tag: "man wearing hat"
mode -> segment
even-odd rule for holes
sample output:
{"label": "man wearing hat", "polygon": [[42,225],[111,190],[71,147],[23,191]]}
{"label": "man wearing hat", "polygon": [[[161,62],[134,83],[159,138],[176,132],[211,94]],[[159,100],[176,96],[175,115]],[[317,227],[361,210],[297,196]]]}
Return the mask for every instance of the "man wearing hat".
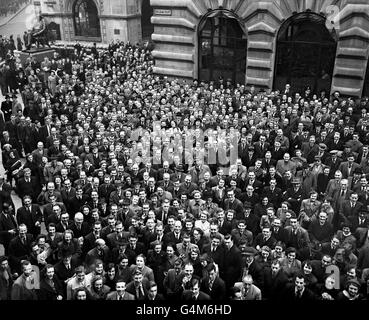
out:
{"label": "man wearing hat", "polygon": [[360,293],[361,285],[358,280],[354,279],[351,279],[347,281],[346,288],[342,291],[338,293],[336,300],[339,301],[355,301],[364,300],[363,295]]}
{"label": "man wearing hat", "polygon": [[284,194],[283,199],[284,201],[288,201],[291,205],[291,209],[295,212],[297,213],[300,208],[302,200],[305,198],[302,187],[301,186],[301,180],[298,178],[293,178],[292,181],[292,187],[288,188]]}
{"label": "man wearing hat", "polygon": [[260,288],[264,287],[263,286],[263,271],[262,267],[255,259],[255,258],[258,253],[258,251],[253,247],[249,246],[244,242],[240,243],[239,247],[241,252],[243,262],[242,267],[243,265],[242,272],[242,278],[247,274],[251,275],[254,281],[254,284]]}
{"label": "man wearing hat", "polygon": [[331,180],[334,176],[334,173],[338,170],[341,163],[342,163],[342,159],[338,157],[338,152],[340,152],[336,149],[329,151],[330,155],[330,156],[327,157],[323,163],[327,166],[330,167],[330,172],[329,177]]}

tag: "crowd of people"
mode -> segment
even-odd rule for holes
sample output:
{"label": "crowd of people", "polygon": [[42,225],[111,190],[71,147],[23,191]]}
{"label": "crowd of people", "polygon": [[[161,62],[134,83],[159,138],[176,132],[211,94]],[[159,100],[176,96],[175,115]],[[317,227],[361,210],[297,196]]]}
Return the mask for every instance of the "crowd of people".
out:
{"label": "crowd of people", "polygon": [[[2,103],[0,116],[2,160],[6,173],[0,180],[0,240],[6,253],[0,259],[0,300],[158,300],[175,301],[198,300],[366,300],[369,292],[369,269],[368,215],[369,193],[368,102],[325,92],[314,94],[310,88],[298,94],[288,83],[284,90],[267,92],[222,79],[208,83],[197,80],[184,82],[153,74],[153,58],[148,47],[113,41],[108,49],[86,48],[77,43],[73,49],[57,50],[52,58],[38,61],[31,56],[24,65],[17,60],[5,61],[5,66],[15,71],[15,85],[4,87],[5,99]],[[16,209],[11,195],[13,191],[22,199],[22,206]]]}
{"label": "crowd of people", "polygon": [[30,2],[30,0],[2,0],[0,4],[0,18],[5,17],[12,14],[15,14],[21,7]]}

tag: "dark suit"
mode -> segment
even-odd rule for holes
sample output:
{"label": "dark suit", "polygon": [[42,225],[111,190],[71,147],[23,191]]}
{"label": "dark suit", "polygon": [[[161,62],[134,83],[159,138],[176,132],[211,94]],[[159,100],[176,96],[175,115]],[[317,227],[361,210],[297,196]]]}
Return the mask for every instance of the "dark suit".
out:
{"label": "dark suit", "polygon": [[235,218],[238,219],[238,220],[243,218],[243,214],[244,210],[242,203],[240,200],[236,199],[235,198],[233,202],[232,203],[230,199],[225,199],[224,202],[224,209],[225,211],[230,210],[234,210],[235,212]]}
{"label": "dark suit", "polygon": [[280,294],[284,289],[288,281],[288,278],[286,274],[280,269],[274,277],[270,268],[268,268],[264,270],[263,291],[262,289],[263,294],[263,298],[273,300],[281,299],[281,295]]}
{"label": "dark suit", "polygon": [[209,279],[204,279],[201,284],[200,290],[210,296],[211,300],[222,301],[224,301],[226,297],[226,287],[224,282],[218,275],[213,282],[211,290],[210,291],[209,283]]}
{"label": "dark suit", "polygon": [[7,214],[7,217],[2,211],[0,214],[0,241],[3,245],[5,250],[5,254],[7,254],[8,249],[10,241],[12,240],[15,235],[16,234],[12,235],[7,231],[12,230],[16,231],[17,227],[17,223],[15,217],[11,214]]}
{"label": "dark suit", "polygon": [[59,295],[63,296],[64,295],[63,286],[59,279],[58,279],[56,275],[54,275],[53,279],[54,287],[51,287],[49,283],[45,279],[41,279],[40,283],[39,296],[39,300],[47,300],[51,301],[56,300]]}
{"label": "dark suit", "polygon": [[234,245],[229,250],[225,248],[224,261],[224,268],[223,272],[220,272],[221,277],[223,278],[225,282],[228,289],[232,287],[234,283],[238,281],[241,276],[241,269],[242,271],[241,263],[242,265],[241,253],[239,249]]}
{"label": "dark suit", "polygon": [[195,297],[194,299],[193,295],[192,290],[185,290],[182,294],[182,295],[181,299],[185,301],[195,300],[202,301],[206,301],[211,300],[211,297],[207,294],[201,291],[199,293],[196,299]]}
{"label": "dark suit", "polygon": [[211,249],[211,243],[205,244],[202,250],[202,253],[207,253],[214,261],[219,267],[220,270],[224,270],[225,258],[225,249],[223,245],[219,245],[216,249],[216,250],[212,252]]}
{"label": "dark suit", "polygon": [[41,223],[42,217],[42,213],[39,206],[36,204],[31,204],[31,207],[29,212],[24,206],[18,209],[17,212],[17,219],[18,225],[24,223],[27,227],[28,232],[32,234],[35,238],[40,234],[41,228],[40,226],[35,226],[36,221],[37,222]]}
{"label": "dark suit", "polygon": [[31,248],[31,244],[34,239],[32,234],[27,233],[25,243],[23,244],[19,236],[17,236],[10,241],[9,246],[9,264],[13,270],[19,273],[20,275],[21,271],[21,267],[20,262],[22,260],[28,260],[30,256],[32,250]]}
{"label": "dark suit", "polygon": [[39,186],[35,177],[31,177],[30,180],[30,182],[26,182],[24,177],[19,179],[17,184],[18,188],[18,193],[20,197],[21,198],[22,198],[26,195],[30,195],[33,201],[36,203],[39,190]]}
{"label": "dark suit", "polygon": [[281,298],[287,301],[295,302],[299,301],[303,302],[308,301],[312,301],[317,299],[314,293],[309,289],[305,287],[305,289],[301,297],[296,297],[295,292],[295,285],[293,284],[289,284],[282,293],[281,296]]}
{"label": "dark suit", "polygon": [[[112,291],[114,292],[108,293],[106,300],[118,300],[118,295],[116,291]],[[133,296],[131,293],[127,292],[125,292],[122,300],[135,300],[134,294]]]}

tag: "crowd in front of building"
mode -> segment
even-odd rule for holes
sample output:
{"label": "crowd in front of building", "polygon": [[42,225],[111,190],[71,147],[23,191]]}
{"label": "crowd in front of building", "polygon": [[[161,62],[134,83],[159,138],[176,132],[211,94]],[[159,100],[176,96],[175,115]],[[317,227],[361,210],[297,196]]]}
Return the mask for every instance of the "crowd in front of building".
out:
{"label": "crowd in front of building", "polygon": [[[368,238],[369,170],[368,102],[325,92],[314,94],[309,87],[303,92],[295,92],[292,83],[282,91],[266,92],[222,79],[208,83],[198,81],[182,82],[153,74],[153,60],[150,50],[143,46],[113,41],[107,50],[90,49],[77,45],[71,50],[57,50],[51,59],[37,60],[30,57],[24,65],[15,59],[6,59],[4,65],[14,71],[14,85],[1,86],[6,99],[1,103],[0,119],[2,159],[6,174],[0,180],[0,241],[6,253],[0,257],[0,300],[164,300],[171,301],[204,300],[222,301],[231,300],[366,300],[369,293],[369,242]],[[13,191],[22,199],[22,206],[16,209],[11,196]],[[16,95],[20,92],[24,107]]]}

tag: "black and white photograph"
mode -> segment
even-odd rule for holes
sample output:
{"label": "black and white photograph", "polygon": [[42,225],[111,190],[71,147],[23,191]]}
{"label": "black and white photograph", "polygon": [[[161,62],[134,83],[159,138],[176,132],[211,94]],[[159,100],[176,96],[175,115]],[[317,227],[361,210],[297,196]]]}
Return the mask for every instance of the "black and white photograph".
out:
{"label": "black and white photograph", "polygon": [[110,300],[126,300],[113,305],[137,317],[184,318],[197,316],[229,319],[252,304],[259,310],[277,302],[279,306],[306,303],[317,305],[347,302],[360,303],[369,299],[369,4],[363,0],[0,0],[0,306],[11,300],[51,303],[57,308],[70,300],[79,307],[95,301],[111,306]]}

